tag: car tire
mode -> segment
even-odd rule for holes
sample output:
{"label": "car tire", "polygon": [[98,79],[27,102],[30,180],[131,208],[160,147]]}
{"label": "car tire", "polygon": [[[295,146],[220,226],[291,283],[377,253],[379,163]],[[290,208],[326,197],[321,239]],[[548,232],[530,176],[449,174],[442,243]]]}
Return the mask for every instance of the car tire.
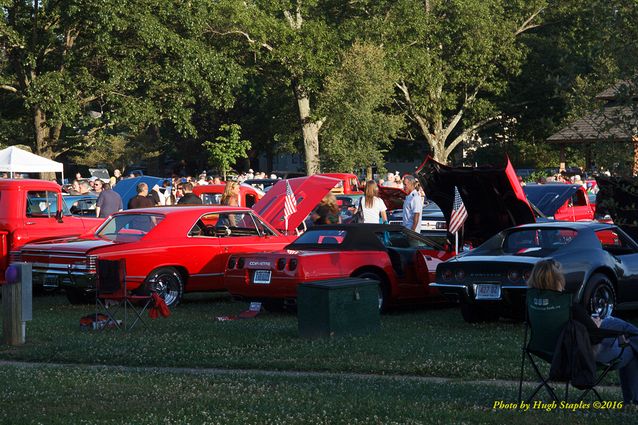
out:
{"label": "car tire", "polygon": [[364,279],[374,280],[379,282],[378,291],[378,301],[379,311],[383,312],[387,311],[389,305],[390,293],[390,289],[388,284],[385,278],[376,272],[370,271],[364,271],[352,276]]}
{"label": "car tire", "polygon": [[590,277],[587,283],[585,293],[583,299],[583,305],[589,314],[596,312],[598,313],[600,318],[603,319],[612,315],[616,304],[616,296],[613,284],[606,275],[598,273]]}
{"label": "car tire", "polygon": [[145,282],[145,286],[147,290],[158,293],[161,298],[165,301],[168,307],[175,307],[180,303],[183,295],[184,285],[184,280],[181,274],[173,267],[165,267],[156,270],[150,273]]}
{"label": "car tire", "polygon": [[79,288],[66,288],[65,290],[68,301],[73,305],[81,305],[88,304],[96,302],[95,297],[95,292],[86,290]]}
{"label": "car tire", "polygon": [[461,305],[461,313],[465,322],[470,323],[475,323],[495,321],[499,319],[500,315],[500,312],[497,306],[491,305],[481,305],[464,302]]}

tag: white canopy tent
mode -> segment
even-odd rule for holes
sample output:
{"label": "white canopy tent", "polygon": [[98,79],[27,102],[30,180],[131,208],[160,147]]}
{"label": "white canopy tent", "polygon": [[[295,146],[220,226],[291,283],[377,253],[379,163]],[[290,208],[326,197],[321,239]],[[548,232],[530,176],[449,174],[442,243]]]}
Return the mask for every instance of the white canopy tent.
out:
{"label": "white canopy tent", "polygon": [[12,178],[15,172],[27,173],[58,172],[62,173],[62,181],[64,181],[63,164],[34,154],[18,148],[13,145],[0,151],[0,172],[9,172]]}

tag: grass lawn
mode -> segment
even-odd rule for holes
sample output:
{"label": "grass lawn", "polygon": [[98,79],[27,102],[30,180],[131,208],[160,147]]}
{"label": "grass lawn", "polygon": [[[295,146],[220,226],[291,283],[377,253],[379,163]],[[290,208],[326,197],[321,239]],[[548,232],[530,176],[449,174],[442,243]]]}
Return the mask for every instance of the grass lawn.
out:
{"label": "grass lawn", "polygon": [[[187,296],[171,317],[150,322],[150,330],[140,327],[129,333],[116,331],[84,332],[79,329],[79,318],[91,312],[91,306],[70,306],[63,296],[37,297],[34,302],[34,321],[27,323],[27,344],[20,347],[0,346],[0,359],[34,362],[135,366],[341,372],[399,376],[395,378],[381,376],[364,378],[348,376],[264,376],[258,372],[236,375],[201,375],[176,371],[137,372],[128,370],[96,369],[68,365],[62,368],[5,366],[0,369],[0,401],[3,406],[16,406],[8,413],[2,408],[0,423],[58,423],[52,418],[61,415],[60,423],[107,422],[156,423],[160,422],[229,423],[501,423],[507,420],[517,423],[583,423],[595,419],[597,423],[616,423],[628,412],[583,410],[573,413],[559,409],[551,413],[492,410],[494,401],[515,402],[515,388],[496,383],[475,384],[470,380],[517,380],[519,371],[522,324],[512,322],[472,325],[464,323],[457,308],[426,308],[396,311],[382,316],[382,329],[378,334],[362,337],[344,337],[310,340],[298,338],[296,317],[291,314],[264,313],[251,320],[217,321],[216,316],[236,314],[247,308],[247,304],[232,302],[227,295],[203,294]],[[403,378],[399,375],[456,378],[452,382],[436,383]],[[619,388],[612,388],[604,395],[610,400],[621,400]],[[115,410],[115,404],[119,405],[126,416]],[[609,383],[618,381],[614,373]]]}

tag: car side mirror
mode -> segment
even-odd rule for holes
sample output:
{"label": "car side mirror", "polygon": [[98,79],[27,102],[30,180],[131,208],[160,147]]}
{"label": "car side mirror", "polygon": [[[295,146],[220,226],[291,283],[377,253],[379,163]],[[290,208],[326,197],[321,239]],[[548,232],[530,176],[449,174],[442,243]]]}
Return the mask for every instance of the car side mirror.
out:
{"label": "car side mirror", "polygon": [[63,214],[62,210],[58,210],[56,213],[55,217],[58,223],[63,223]]}

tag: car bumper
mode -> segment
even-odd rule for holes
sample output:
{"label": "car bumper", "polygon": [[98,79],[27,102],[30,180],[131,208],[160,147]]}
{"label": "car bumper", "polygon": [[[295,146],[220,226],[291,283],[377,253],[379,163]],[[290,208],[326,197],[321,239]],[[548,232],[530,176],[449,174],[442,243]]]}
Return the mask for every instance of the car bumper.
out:
{"label": "car bumper", "polygon": [[477,283],[465,284],[459,284],[432,282],[429,287],[438,289],[448,300],[456,302],[472,303],[493,303],[518,304],[525,296],[527,287],[520,285],[500,285],[500,297],[496,299],[481,299],[477,300],[475,297]]}
{"label": "car bumper", "polygon": [[34,270],[32,275],[33,285],[37,285],[49,289],[53,289],[59,287],[72,287],[86,289],[93,289],[95,285],[96,274],[87,273],[69,272],[65,273],[60,271],[48,270],[38,271]]}

